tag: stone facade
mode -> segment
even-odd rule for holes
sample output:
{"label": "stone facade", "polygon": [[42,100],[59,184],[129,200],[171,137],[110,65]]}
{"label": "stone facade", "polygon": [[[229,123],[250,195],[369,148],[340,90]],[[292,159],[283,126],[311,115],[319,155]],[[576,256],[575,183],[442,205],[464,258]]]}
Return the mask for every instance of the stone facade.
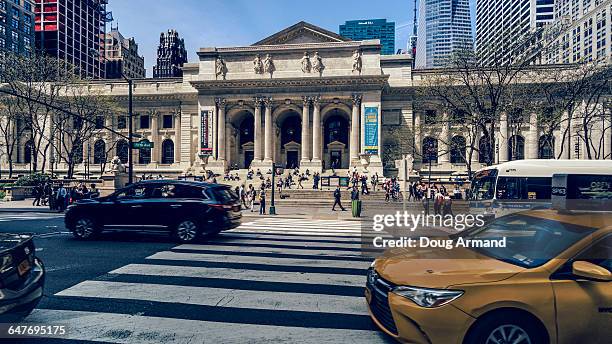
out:
{"label": "stone facade", "polygon": [[[393,162],[407,154],[414,155],[415,168],[426,174],[430,166],[422,159],[423,141],[436,139],[437,157],[430,167],[435,178],[447,178],[468,169],[466,163],[453,158],[449,143],[453,137],[462,135],[462,126],[452,124],[429,124],[426,119],[429,113],[438,110],[426,107],[414,92],[429,74],[441,71],[412,71],[412,58],[408,55],[381,56],[379,41],[350,41],[310,24],[300,23],[252,46],[199,49],[199,62],[184,64],[182,78],[134,80],[134,128],[136,133],[155,143],[149,157],[141,159],[139,150],[134,151],[135,173],[174,176],[188,174],[202,174],[206,169],[221,173],[230,168],[246,169],[250,167],[265,172],[275,164],[286,168],[298,167],[312,171],[330,171],[355,167],[362,171],[390,176],[398,173]],[[542,134],[532,116],[519,128],[512,128],[504,117],[497,128],[495,162],[516,158],[541,158],[538,141]],[[88,84],[91,90],[108,96],[122,106],[127,106],[128,83],[118,80],[104,80]],[[559,151],[561,143],[567,145],[564,158],[580,158],[580,151],[573,148],[574,140],[563,140],[559,130],[554,150]],[[609,159],[612,151],[610,131],[601,130],[605,157]],[[114,134],[101,134],[96,138],[110,147],[118,140]],[[509,156],[510,139],[521,146],[519,156]],[[482,166],[476,153],[471,160],[471,169],[475,170]],[[22,156],[15,170],[28,171]],[[107,125],[119,128],[120,114]],[[53,170],[62,172],[63,164],[56,163]],[[127,128],[118,131],[127,135]]]}

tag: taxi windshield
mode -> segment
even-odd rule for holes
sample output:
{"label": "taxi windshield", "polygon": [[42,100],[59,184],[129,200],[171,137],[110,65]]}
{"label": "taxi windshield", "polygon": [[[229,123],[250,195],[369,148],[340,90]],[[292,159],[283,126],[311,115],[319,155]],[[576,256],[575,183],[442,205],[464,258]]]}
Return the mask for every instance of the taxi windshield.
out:
{"label": "taxi windshield", "polygon": [[497,240],[506,238],[506,247],[483,247],[473,248],[480,253],[516,265],[527,268],[534,268],[542,265],[556,257],[575,243],[594,232],[595,228],[586,227],[520,214],[515,214],[500,218],[486,226],[465,232],[461,236],[467,239],[490,240]]}
{"label": "taxi windshield", "polygon": [[490,169],[477,172],[472,180],[471,199],[476,201],[491,200],[493,199],[495,192],[495,188],[497,176],[497,169]]}

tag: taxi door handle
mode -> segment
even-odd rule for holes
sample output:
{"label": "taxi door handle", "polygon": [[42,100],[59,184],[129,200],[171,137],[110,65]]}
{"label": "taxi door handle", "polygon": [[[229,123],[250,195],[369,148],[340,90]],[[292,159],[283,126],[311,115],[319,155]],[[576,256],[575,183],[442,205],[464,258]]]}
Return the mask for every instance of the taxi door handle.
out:
{"label": "taxi door handle", "polygon": [[132,205],[131,208],[142,208],[142,205]]}
{"label": "taxi door handle", "polygon": [[174,204],[176,205],[172,205],[169,207],[174,208],[178,208],[182,207],[182,205],[178,205]]}

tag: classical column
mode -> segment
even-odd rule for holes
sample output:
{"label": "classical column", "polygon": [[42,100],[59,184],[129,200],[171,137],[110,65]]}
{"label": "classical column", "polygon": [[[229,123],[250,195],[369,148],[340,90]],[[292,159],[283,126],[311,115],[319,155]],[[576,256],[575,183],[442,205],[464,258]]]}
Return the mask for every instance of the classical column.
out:
{"label": "classical column", "polygon": [[505,112],[500,114],[499,128],[500,128],[498,133],[496,133],[496,145],[499,146],[495,148],[495,153],[497,156],[498,163],[507,162],[508,160],[508,126],[507,115]]}
{"label": "classical column", "polygon": [[160,151],[161,145],[159,133],[159,127],[158,123],[159,115],[156,113],[150,113],[151,129],[151,136],[154,143],[154,148],[151,149],[151,163],[155,164],[159,162],[159,158],[161,155]]}
{"label": "classical column", "polygon": [[440,133],[439,142],[440,158],[439,156],[440,163],[448,163],[449,161],[451,143],[451,137],[449,137],[449,116],[447,112],[443,113],[442,126]]}
{"label": "classical column", "polygon": [[273,142],[272,137],[273,133],[272,129],[273,127],[272,112],[273,101],[271,97],[269,97],[264,99],[265,107],[265,139],[264,137],[265,143],[265,162],[273,162]]}
{"label": "classical column", "polygon": [[417,157],[421,157],[422,155],[422,138],[423,140],[421,133],[421,116],[420,112],[413,110],[413,115],[414,121],[413,125],[414,131],[414,153]]}
{"label": "classical column", "polygon": [[313,111],[312,146],[312,162],[321,162],[321,152],[322,148],[321,135],[321,128],[320,105],[320,96],[316,96],[312,98],[313,106]]}
{"label": "classical column", "polygon": [[312,99],[311,97],[303,97],[302,125],[301,140],[301,163],[308,162],[310,161],[310,143],[308,142],[310,127],[310,103]]}
{"label": "classical column", "polygon": [[262,161],[262,154],[261,150],[262,146],[262,127],[261,108],[262,98],[255,98],[254,103],[255,108],[254,121],[254,161],[258,162]]}
{"label": "classical column", "polygon": [[360,144],[360,115],[362,95],[358,94],[352,94],[352,101],[353,105],[352,110],[351,124],[350,143],[350,160],[352,165],[355,161],[359,161],[359,157],[361,149]]}
{"label": "classical column", "polygon": [[224,161],[226,158],[226,142],[227,144],[226,135],[226,100],[222,98],[218,98],[215,100],[218,108],[217,133],[217,161]]}
{"label": "classical column", "polygon": [[175,163],[180,163],[181,161],[181,141],[182,143],[181,134],[181,116],[182,110],[179,110],[178,113],[174,113],[174,125],[175,137],[174,146],[175,160],[174,158]]}
{"label": "classical column", "polygon": [[537,159],[539,154],[539,147],[538,126],[537,113],[530,113],[529,122],[529,126],[528,137],[526,141],[527,146],[526,159]]}

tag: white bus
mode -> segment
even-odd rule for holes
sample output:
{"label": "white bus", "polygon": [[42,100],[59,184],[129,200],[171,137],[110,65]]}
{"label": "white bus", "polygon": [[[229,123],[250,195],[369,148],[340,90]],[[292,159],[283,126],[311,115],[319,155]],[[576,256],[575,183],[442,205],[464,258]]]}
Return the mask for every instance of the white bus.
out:
{"label": "white bus", "polygon": [[488,219],[503,216],[514,212],[536,208],[551,208],[551,188],[553,174],[607,174],[612,175],[612,160],[517,160],[485,168],[476,172],[472,180],[470,200],[469,205],[471,213],[484,215]]}

